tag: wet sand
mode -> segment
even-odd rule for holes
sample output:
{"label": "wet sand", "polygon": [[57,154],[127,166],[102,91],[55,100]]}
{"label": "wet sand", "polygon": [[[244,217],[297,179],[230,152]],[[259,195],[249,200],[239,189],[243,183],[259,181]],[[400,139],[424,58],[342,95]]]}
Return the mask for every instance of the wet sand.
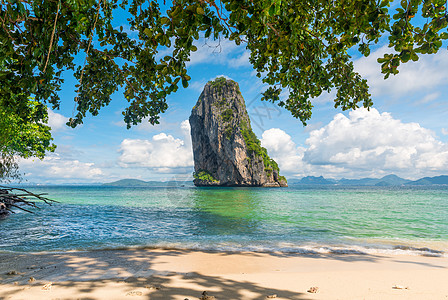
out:
{"label": "wet sand", "polygon": [[[161,249],[125,249],[127,250],[81,251],[50,253],[21,254],[15,253],[0,253],[0,299],[191,299],[199,299],[204,291],[218,299],[269,299],[268,296],[278,299],[448,299],[448,258],[398,255],[367,255],[356,254],[296,255],[277,253],[258,253],[248,252],[238,253]],[[306,292],[312,287],[318,287],[317,293]]]}

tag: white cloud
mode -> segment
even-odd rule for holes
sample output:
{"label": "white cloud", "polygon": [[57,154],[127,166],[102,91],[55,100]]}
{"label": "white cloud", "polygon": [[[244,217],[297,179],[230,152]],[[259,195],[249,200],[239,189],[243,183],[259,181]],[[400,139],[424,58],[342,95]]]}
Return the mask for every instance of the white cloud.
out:
{"label": "white cloud", "polygon": [[415,102],[415,104],[427,104],[434,101],[434,100],[438,99],[441,95],[441,93],[439,92],[434,92],[436,93],[432,93],[428,94],[425,96],[420,100]]}
{"label": "white cloud", "polygon": [[238,68],[244,66],[249,66],[250,64],[249,58],[250,56],[250,52],[246,50],[241,54],[235,58],[232,58],[228,60],[228,63],[229,67],[236,68]]}
{"label": "white cloud", "polygon": [[379,162],[383,167],[398,167],[411,166],[411,156],[434,149],[442,144],[434,139],[434,135],[431,131],[423,128],[418,123],[403,123],[399,120],[393,119],[389,113],[380,113],[374,108],[370,112],[365,109],[359,109],[355,111],[351,111],[348,118],[341,114],[336,115],[328,125],[318,130],[312,131],[306,142],[309,146],[304,157],[305,161],[315,164],[325,164],[329,163],[340,164],[356,164],[358,168],[364,165],[371,166],[374,160],[377,167]]}
{"label": "white cloud", "polygon": [[[190,137],[191,128],[188,120],[185,120],[181,122],[181,126],[180,127],[182,132],[185,137]],[[191,139],[187,139],[187,143],[189,141],[191,141]]]}
{"label": "white cloud", "polygon": [[279,165],[282,172],[291,173],[297,172],[304,167],[302,162],[304,149],[305,148],[297,147],[289,135],[282,130],[277,128],[273,128],[263,132],[261,142],[263,147],[267,148],[269,154]]}
{"label": "white cloud", "polygon": [[75,147],[67,145],[59,145],[55,153],[49,153],[43,160],[35,159],[18,159],[21,172],[25,173],[23,178],[29,182],[57,184],[66,183],[86,183],[110,181],[126,178],[135,178],[165,180],[169,180],[173,174],[192,174],[193,160],[189,121],[185,120],[176,126],[175,131],[179,133],[182,138],[176,138],[166,133],[157,133],[150,140],[140,139],[126,139],[122,141],[117,158],[109,158],[105,152],[103,156],[101,150],[87,149],[82,151]]}
{"label": "white cloud", "polygon": [[442,128],[441,131],[443,135],[448,135],[448,129],[446,128]]}
{"label": "white cloud", "polygon": [[367,79],[372,93],[374,96],[390,94],[399,95],[411,95],[415,92],[428,91],[432,91],[437,86],[446,85],[448,78],[448,72],[445,71],[448,67],[448,51],[442,48],[437,54],[427,55],[420,55],[420,59],[416,62],[411,61],[405,64],[400,65],[399,69],[400,73],[396,75],[391,75],[388,79],[384,80],[384,74],[381,73],[381,64],[377,63],[377,58],[383,57],[384,53],[394,53],[393,49],[389,49],[387,46],[383,46],[370,54],[368,57],[362,57],[354,62],[355,68],[363,77]]}
{"label": "white cloud", "polygon": [[154,168],[161,172],[168,172],[173,168],[193,167],[193,158],[190,134],[190,127],[187,119],[180,124],[180,125],[184,140],[172,136],[165,133],[161,133],[153,136],[151,140],[135,139],[124,139],[120,146],[119,152],[121,153],[118,159],[119,165],[123,167],[137,167]]}
{"label": "white cloud", "polygon": [[48,121],[47,125],[50,126],[53,132],[61,129],[66,128],[66,123],[68,122],[68,118],[58,113],[56,113],[52,110],[48,108],[47,110],[48,112]]}
{"label": "white cloud", "polygon": [[[381,96],[393,96],[393,99],[403,98],[407,99],[417,94],[421,98],[414,103],[418,105],[424,105],[435,101],[443,94],[439,91],[434,92],[434,90],[445,88],[448,77],[448,72],[445,70],[448,69],[448,51],[442,48],[437,54],[425,55],[421,55],[417,62],[410,61],[399,66],[399,74],[395,75],[390,75],[388,79],[384,79],[384,74],[381,73],[381,64],[377,62],[377,59],[383,57],[385,53],[394,53],[393,49],[384,46],[372,52],[368,57],[364,57],[354,60],[354,68],[361,76],[367,80],[374,102]],[[311,99],[313,105],[317,106],[334,102],[337,93],[333,89],[330,93],[324,91],[319,97]],[[280,97],[283,100],[287,97]],[[256,76],[254,71],[253,76]]]}
{"label": "white cloud", "polygon": [[263,133],[262,143],[268,150],[270,155],[279,163],[281,170],[288,174],[305,175],[323,175],[327,177],[350,177],[379,176],[392,173],[409,178],[418,178],[423,176],[438,175],[448,172],[448,146],[437,139],[432,131],[422,127],[417,123],[404,123],[394,118],[388,113],[380,113],[375,109],[360,109],[350,112],[348,117],[338,113],[329,124],[317,130],[313,130],[306,142],[306,148],[296,147],[290,136],[280,129],[270,129]]}
{"label": "white cloud", "polygon": [[47,155],[43,160],[35,159],[20,159],[19,162],[20,167],[26,174],[25,178],[31,181],[38,179],[39,182],[46,181],[52,183],[57,183],[64,179],[69,179],[73,181],[94,180],[100,180],[103,173],[101,169],[96,167],[94,163],[86,162],[82,162],[78,160],[68,159],[63,157],[58,153],[53,153]]}

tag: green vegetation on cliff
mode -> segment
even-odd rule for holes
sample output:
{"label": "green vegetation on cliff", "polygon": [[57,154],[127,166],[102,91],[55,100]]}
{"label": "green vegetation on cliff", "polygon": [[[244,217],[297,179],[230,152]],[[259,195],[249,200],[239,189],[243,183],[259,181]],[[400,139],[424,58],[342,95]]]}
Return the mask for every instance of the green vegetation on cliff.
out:
{"label": "green vegetation on cliff", "polygon": [[213,88],[214,88],[221,94],[223,92],[223,88],[226,84],[227,81],[225,77],[219,77],[214,80],[209,82]]}
{"label": "green vegetation on cliff", "polygon": [[[233,119],[233,113],[234,113],[233,109],[228,107],[228,102],[226,98],[222,98],[222,99],[216,102],[215,101],[215,105],[220,111],[220,116],[222,120],[226,125],[225,126],[225,131],[224,133],[226,138],[229,140],[231,139],[233,131],[233,128],[231,122]],[[219,94],[223,92],[223,88],[227,83],[227,79],[224,77],[219,77],[214,80],[215,81],[210,81],[211,86],[218,90]]]}
{"label": "green vegetation on cliff", "polygon": [[233,110],[229,108],[225,110],[224,110],[221,115],[222,119],[226,124],[225,131],[224,130],[225,137],[229,140],[230,140],[233,132],[233,128],[231,122],[233,118]]}
{"label": "green vegetation on cliff", "polygon": [[209,83],[210,83],[212,87],[219,88],[221,88],[225,86],[227,82],[227,80],[226,78],[221,76],[222,77],[218,77],[214,80],[213,81],[209,81]]}
{"label": "green vegetation on cliff", "polygon": [[[218,93],[222,93],[223,91],[223,87],[227,85],[227,81],[229,81],[236,85],[238,84],[234,81],[226,78],[222,76],[215,78],[215,79],[208,82],[213,87],[217,89]],[[238,94],[242,95],[241,94],[241,93],[238,88]],[[221,102],[222,105],[222,101],[226,101],[224,98]]]}
{"label": "green vegetation on cliff", "polygon": [[[272,159],[268,156],[266,148],[262,147],[260,141],[252,130],[246,122],[241,122],[240,126],[246,145],[247,149],[250,154],[254,154],[262,157],[266,172],[269,177],[272,174],[273,170],[280,171],[277,163]],[[283,175],[278,177],[286,182],[286,179]]]}
{"label": "green vegetation on cliff", "polygon": [[211,173],[207,171],[201,170],[201,171],[193,173],[193,177],[198,180],[209,182],[218,182],[218,180],[214,178],[212,174]]}
{"label": "green vegetation on cliff", "polygon": [[232,120],[233,116],[233,110],[229,108],[222,112],[222,115],[221,115],[224,122],[230,122]]}

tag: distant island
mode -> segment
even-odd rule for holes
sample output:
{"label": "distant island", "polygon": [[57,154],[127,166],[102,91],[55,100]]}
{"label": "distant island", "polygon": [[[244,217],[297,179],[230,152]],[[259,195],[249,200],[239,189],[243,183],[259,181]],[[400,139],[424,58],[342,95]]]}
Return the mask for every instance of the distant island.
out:
{"label": "distant island", "polygon": [[168,187],[170,186],[174,187],[189,186],[193,186],[193,184],[189,182],[177,181],[170,181],[166,182],[156,181],[146,181],[135,179],[123,179],[116,181],[102,184],[102,186],[121,187]]}
{"label": "distant island", "polygon": [[430,177],[425,177],[415,181],[409,182],[408,185],[448,185],[448,175],[440,175],[442,176]]}
{"label": "distant island", "polygon": [[[448,185],[448,175],[444,175],[433,177],[425,177],[414,181],[402,178],[392,174],[379,178],[344,179],[344,178],[338,180],[334,179],[327,179],[322,176],[317,177],[315,176],[308,176],[301,179],[289,179],[288,182],[291,185],[333,185],[356,186],[423,186],[444,185]],[[178,187],[185,186],[192,187],[193,183],[189,181],[186,182],[182,181],[170,181],[166,182],[158,181],[146,181],[135,179],[124,179],[116,181],[102,184],[102,186],[123,187]]]}
{"label": "distant island", "polygon": [[379,178],[371,178],[351,179],[347,179],[343,178],[338,180],[334,179],[327,179],[322,176],[317,177],[315,176],[308,176],[301,179],[292,179],[288,180],[290,185],[334,185],[357,186],[401,186],[405,185],[410,186],[420,186],[443,185],[448,185],[448,176],[444,175],[433,177],[425,177],[414,181],[407,179],[402,178],[392,174]]}

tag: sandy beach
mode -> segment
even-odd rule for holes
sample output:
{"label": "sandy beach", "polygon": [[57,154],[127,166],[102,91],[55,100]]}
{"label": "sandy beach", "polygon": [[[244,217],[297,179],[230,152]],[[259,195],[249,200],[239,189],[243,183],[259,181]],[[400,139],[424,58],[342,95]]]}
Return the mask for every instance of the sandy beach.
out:
{"label": "sandy beach", "polygon": [[[279,253],[234,253],[193,251],[166,249],[126,249],[128,250],[77,251],[58,253],[21,254],[13,253],[0,253],[1,299],[191,299],[199,299],[204,291],[218,299],[426,299],[448,299],[448,258],[442,257],[367,255],[354,254],[304,255],[287,255]],[[317,293],[307,292],[312,287],[318,287]]]}

